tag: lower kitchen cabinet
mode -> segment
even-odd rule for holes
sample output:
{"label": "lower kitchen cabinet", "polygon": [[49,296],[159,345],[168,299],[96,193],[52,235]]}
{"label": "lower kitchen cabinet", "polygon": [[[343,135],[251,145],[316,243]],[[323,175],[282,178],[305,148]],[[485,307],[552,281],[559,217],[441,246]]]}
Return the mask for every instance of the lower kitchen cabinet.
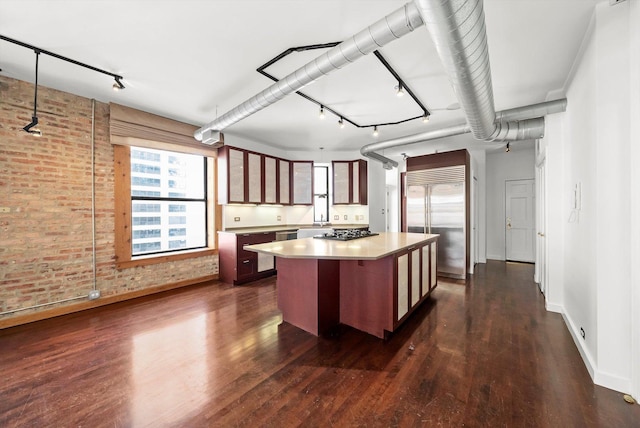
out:
{"label": "lower kitchen cabinet", "polygon": [[435,287],[437,283],[436,268],[437,251],[436,248],[437,243],[434,241],[418,247],[410,248],[403,252],[396,255],[395,260],[396,275],[395,282],[395,292],[396,312],[393,323],[397,324],[421,302]]}
{"label": "lower kitchen cabinet", "polygon": [[275,232],[264,232],[237,234],[230,232],[219,232],[218,236],[219,256],[219,278],[224,282],[238,285],[271,275],[275,273],[275,262],[273,256],[266,255],[244,250],[244,246],[275,241]]}

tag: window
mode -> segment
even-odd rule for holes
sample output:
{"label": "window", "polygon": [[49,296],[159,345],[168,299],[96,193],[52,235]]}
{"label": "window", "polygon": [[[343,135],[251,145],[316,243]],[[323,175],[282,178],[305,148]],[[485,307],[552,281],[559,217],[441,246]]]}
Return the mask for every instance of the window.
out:
{"label": "window", "polygon": [[[146,148],[130,147],[130,174],[131,192],[132,256],[136,256],[207,247],[207,165],[205,156],[172,152]],[[182,225],[181,229],[176,229],[174,225]],[[171,239],[178,235],[183,239]]]}
{"label": "window", "polygon": [[314,189],[313,193],[314,201],[314,222],[329,222],[329,205],[328,176],[329,178],[328,170],[328,166],[324,166],[314,165]]}

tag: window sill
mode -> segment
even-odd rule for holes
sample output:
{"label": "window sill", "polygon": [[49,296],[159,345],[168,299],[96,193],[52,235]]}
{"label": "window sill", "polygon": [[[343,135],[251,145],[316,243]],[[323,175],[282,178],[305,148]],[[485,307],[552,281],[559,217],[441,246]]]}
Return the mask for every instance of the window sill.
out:
{"label": "window sill", "polygon": [[116,262],[116,269],[122,269],[150,265],[164,263],[174,261],[183,260],[206,256],[217,255],[219,250],[210,248],[205,249],[179,253],[167,255],[143,257],[133,259],[119,262]]}

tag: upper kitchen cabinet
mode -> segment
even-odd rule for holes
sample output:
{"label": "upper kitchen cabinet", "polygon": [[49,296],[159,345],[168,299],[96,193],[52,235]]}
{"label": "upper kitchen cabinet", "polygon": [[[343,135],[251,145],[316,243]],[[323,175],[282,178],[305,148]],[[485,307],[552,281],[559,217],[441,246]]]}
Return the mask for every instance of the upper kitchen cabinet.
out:
{"label": "upper kitchen cabinet", "polygon": [[279,159],[277,161],[277,170],[278,186],[277,203],[284,205],[289,205],[291,202],[290,193],[290,176],[291,170],[290,165],[290,161]]}
{"label": "upper kitchen cabinet", "polygon": [[313,205],[313,161],[291,161],[292,173],[292,194],[293,192],[292,204],[297,205]]}
{"label": "upper kitchen cabinet", "polygon": [[263,156],[257,153],[247,152],[247,173],[248,179],[247,198],[247,202],[259,204],[263,202],[263,175],[262,160]]}
{"label": "upper kitchen cabinet", "polygon": [[245,203],[245,163],[245,151],[237,149],[228,146],[224,146],[218,149],[217,169],[218,171],[218,203],[222,204],[235,203]]}
{"label": "upper kitchen cabinet", "polygon": [[278,202],[277,197],[277,183],[278,179],[277,172],[277,159],[269,156],[263,156],[264,166],[264,196],[263,201],[267,204],[274,204]]}
{"label": "upper kitchen cabinet", "polygon": [[313,161],[291,161],[251,151],[236,148],[229,146],[224,146],[218,149],[218,200],[220,204],[238,203],[257,204],[280,204],[284,205],[299,204],[312,204],[312,183]]}
{"label": "upper kitchen cabinet", "polygon": [[353,161],[332,161],[333,177],[333,205],[350,204],[368,205],[367,182],[367,162],[363,160],[355,160]]}

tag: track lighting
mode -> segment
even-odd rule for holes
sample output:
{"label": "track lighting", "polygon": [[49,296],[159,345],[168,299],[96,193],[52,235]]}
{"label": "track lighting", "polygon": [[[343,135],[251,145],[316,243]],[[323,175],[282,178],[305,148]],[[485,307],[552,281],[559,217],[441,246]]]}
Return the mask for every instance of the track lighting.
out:
{"label": "track lighting", "polygon": [[38,129],[34,127],[38,124],[37,109],[37,101],[38,79],[38,67],[40,50],[34,50],[36,55],[35,76],[34,104],[34,108],[31,123],[28,124],[22,129],[26,132],[32,135],[37,136],[42,136],[42,132]]}
{"label": "track lighting", "polygon": [[397,86],[395,86],[396,91],[396,95],[399,97],[403,96],[404,94],[404,88],[401,82],[399,82]]}
{"label": "track lighting", "polygon": [[505,152],[508,152],[506,153],[510,152],[510,142],[507,142],[505,149]]}
{"label": "track lighting", "polygon": [[425,114],[422,119],[423,121],[423,123],[428,123],[430,119],[430,115],[429,114]]}
{"label": "track lighting", "polygon": [[379,133],[377,127],[378,126],[374,126],[373,134],[371,134],[375,137],[378,137]]}
{"label": "track lighting", "polygon": [[345,125],[344,122],[343,118],[341,116],[338,122],[340,129],[343,129]]}
{"label": "track lighting", "polygon": [[321,105],[319,113],[319,119],[324,119],[325,117],[324,108],[325,107]]}
{"label": "track lighting", "polygon": [[117,76],[114,76],[115,82],[112,87],[114,91],[119,91],[123,89],[125,89],[125,87],[121,81],[121,77]]}

